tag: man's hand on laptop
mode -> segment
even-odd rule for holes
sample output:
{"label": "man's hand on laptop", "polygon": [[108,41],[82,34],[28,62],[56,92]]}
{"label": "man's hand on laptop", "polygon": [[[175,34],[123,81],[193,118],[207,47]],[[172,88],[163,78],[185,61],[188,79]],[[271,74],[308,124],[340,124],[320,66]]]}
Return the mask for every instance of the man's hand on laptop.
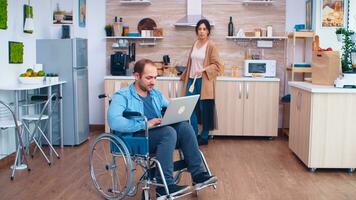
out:
{"label": "man's hand on laptop", "polygon": [[148,127],[150,127],[160,124],[162,120],[162,118],[154,118],[148,121]]}

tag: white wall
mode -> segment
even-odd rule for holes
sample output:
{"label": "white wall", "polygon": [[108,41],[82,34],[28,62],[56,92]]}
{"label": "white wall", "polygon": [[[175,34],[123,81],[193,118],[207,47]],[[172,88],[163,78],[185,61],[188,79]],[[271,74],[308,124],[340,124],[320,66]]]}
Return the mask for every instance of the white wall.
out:
{"label": "white wall", "polygon": [[[20,73],[22,73],[29,67],[33,66],[36,62],[36,39],[51,38],[61,38],[61,25],[52,25],[52,6],[50,0],[32,0],[31,4],[33,8],[35,29],[33,34],[29,34],[23,33],[23,5],[28,3],[28,0],[8,0],[8,28],[5,30],[0,29],[0,85],[15,83],[18,81],[17,79]],[[24,43],[24,60],[23,64],[9,64],[8,53],[8,41],[18,41]],[[61,0],[64,1],[70,1],[73,5],[73,24],[71,27],[72,37],[78,37],[87,38],[87,28],[80,28],[78,25],[78,0]],[[5,153],[5,154],[13,152],[15,150],[14,139],[14,134],[13,130],[9,130],[9,132],[5,131],[4,134],[0,134],[0,154]],[[0,91],[0,100],[7,102],[12,102],[14,99],[14,94],[11,92]],[[88,2],[99,2],[104,5],[106,1],[90,0]]]}
{"label": "white wall", "polygon": [[104,82],[103,78],[106,74],[106,44],[104,27],[105,25],[105,1],[100,0],[87,0],[87,12],[88,40],[89,44],[88,47],[89,69],[89,98],[90,124],[104,124],[104,111],[103,100],[98,100],[98,94],[104,93]]}
{"label": "white wall", "polygon": [[[15,83],[17,82],[17,78],[20,73],[24,72],[27,67],[36,63],[35,47],[37,38],[44,38],[49,36],[48,24],[49,22],[46,17],[50,12],[49,11],[50,6],[48,1],[31,1],[31,5],[33,6],[34,19],[35,23],[35,29],[33,34],[29,34],[23,33],[23,6],[28,0],[8,0],[8,28],[5,30],[0,29],[0,71],[1,69],[0,78],[0,84]],[[18,41],[24,43],[24,60],[23,64],[9,64],[8,45],[8,41]],[[9,130],[0,135],[0,153],[9,153],[15,151],[14,138],[14,130]],[[0,91],[0,99],[8,103],[8,102],[13,101],[13,93]]]}
{"label": "white wall", "polygon": [[356,32],[356,0],[350,0],[350,21],[349,26],[350,24],[350,29]]}
{"label": "white wall", "polygon": [[294,25],[297,24],[305,24],[305,0],[286,0],[286,31],[289,32],[293,31],[294,29]]}

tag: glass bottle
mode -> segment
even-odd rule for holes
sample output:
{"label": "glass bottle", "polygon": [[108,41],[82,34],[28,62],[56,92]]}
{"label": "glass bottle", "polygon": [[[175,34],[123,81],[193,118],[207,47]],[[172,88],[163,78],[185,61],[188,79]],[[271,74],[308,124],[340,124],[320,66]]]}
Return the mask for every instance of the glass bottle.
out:
{"label": "glass bottle", "polygon": [[230,16],[230,20],[228,24],[228,36],[233,36],[234,34],[234,28],[232,20],[232,16]]}

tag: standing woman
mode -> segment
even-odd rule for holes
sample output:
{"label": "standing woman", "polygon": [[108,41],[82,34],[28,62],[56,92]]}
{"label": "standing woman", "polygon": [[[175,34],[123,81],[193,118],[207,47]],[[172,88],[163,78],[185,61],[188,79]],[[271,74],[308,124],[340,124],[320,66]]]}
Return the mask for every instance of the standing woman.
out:
{"label": "standing woman", "polygon": [[[188,60],[186,69],[182,75],[181,78],[184,82],[183,94],[187,96],[191,95],[200,94],[200,99],[191,117],[191,123],[197,136],[198,136],[198,121],[202,123],[202,132],[198,138],[198,142],[200,145],[204,145],[208,144],[209,131],[214,129],[216,119],[215,119],[215,84],[216,78],[220,72],[221,66],[218,49],[209,38],[211,27],[209,21],[205,19],[202,19],[196,24],[195,31],[198,38],[194,43],[191,49]],[[190,90],[193,83],[195,78],[194,90]]]}

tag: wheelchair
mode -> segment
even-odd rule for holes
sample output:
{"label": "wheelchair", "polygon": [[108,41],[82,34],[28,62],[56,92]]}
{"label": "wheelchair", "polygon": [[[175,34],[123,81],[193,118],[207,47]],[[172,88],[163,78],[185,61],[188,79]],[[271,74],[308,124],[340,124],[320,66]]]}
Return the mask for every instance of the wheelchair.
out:
{"label": "wheelchair", "polygon": [[[198,191],[204,188],[213,186],[216,190],[216,183],[207,185],[189,192],[174,196],[169,193],[168,187],[159,161],[155,159],[154,155],[149,155],[149,134],[147,122],[147,118],[142,114],[138,112],[124,112],[124,117],[129,118],[141,118],[147,123],[144,131],[144,135],[137,136],[134,134],[119,134],[113,131],[109,133],[102,133],[96,138],[90,148],[89,159],[89,170],[92,181],[96,189],[105,199],[116,200],[124,199],[126,197],[132,197],[137,194],[139,186],[142,185],[142,189],[141,200],[149,200],[153,199],[150,192],[151,186],[164,187],[167,195],[162,197],[158,197],[159,200],[166,199],[171,200],[192,194],[196,196]],[[183,173],[187,171],[187,167],[185,163],[183,154],[179,152],[180,160],[174,162],[174,180],[176,184],[179,183]],[[211,172],[208,166],[205,157],[200,150],[200,154],[202,158],[203,164],[210,176]],[[142,173],[135,182],[134,171],[139,171]],[[157,171],[162,181],[157,181],[156,175]],[[106,95],[99,95],[99,98],[106,98]],[[108,97],[110,102],[110,97]]]}

